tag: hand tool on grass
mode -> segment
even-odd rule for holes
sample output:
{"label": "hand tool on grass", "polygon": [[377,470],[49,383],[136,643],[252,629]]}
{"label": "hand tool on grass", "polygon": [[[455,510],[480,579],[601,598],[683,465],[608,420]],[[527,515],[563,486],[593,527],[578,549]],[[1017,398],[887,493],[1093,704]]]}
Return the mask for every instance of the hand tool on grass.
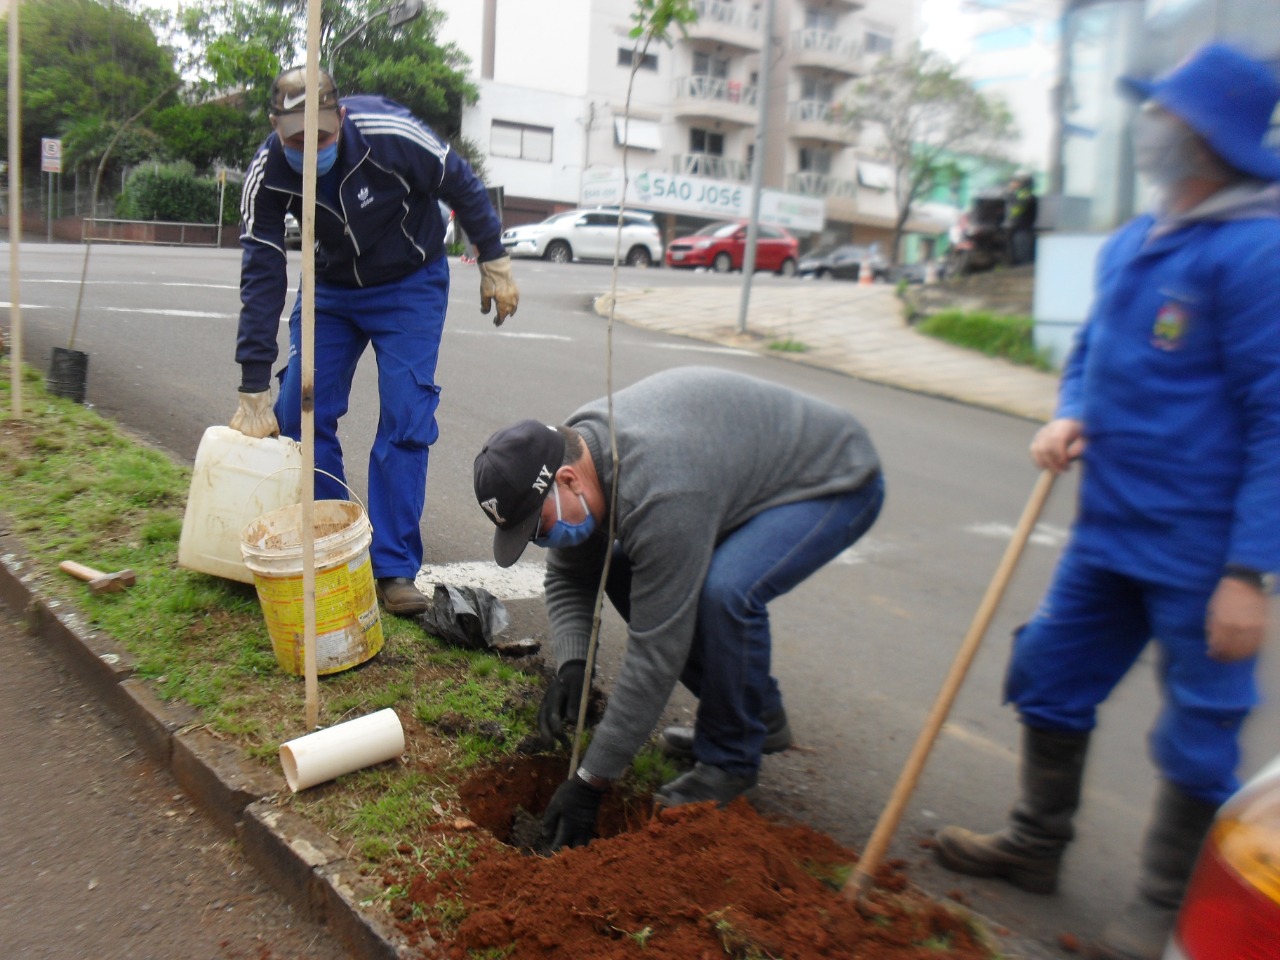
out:
{"label": "hand tool on grass", "polygon": [[80,580],[87,582],[91,591],[96,594],[122,591],[136,583],[136,575],[130,568],[113,573],[106,573],[73,561],[67,560],[61,562],[59,566],[61,570]]}
{"label": "hand tool on grass", "polygon": [[845,895],[861,902],[887,849],[907,803],[916,785],[933,744],[945,720],[1006,588],[1031,532],[1046,502],[1056,476],[1051,470],[1045,470],[1041,474],[990,584],[975,615],[936,700],[889,799],[858,862],[856,869],[844,888]]}

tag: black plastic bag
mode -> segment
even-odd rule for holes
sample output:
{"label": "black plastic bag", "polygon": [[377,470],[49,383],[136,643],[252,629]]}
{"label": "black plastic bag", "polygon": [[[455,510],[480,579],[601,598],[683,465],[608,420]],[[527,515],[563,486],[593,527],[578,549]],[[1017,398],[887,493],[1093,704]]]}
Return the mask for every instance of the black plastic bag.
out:
{"label": "black plastic bag", "polygon": [[470,649],[489,649],[495,647],[495,638],[510,626],[510,617],[503,603],[483,588],[435,584],[432,606],[418,618],[425,630],[453,645]]}

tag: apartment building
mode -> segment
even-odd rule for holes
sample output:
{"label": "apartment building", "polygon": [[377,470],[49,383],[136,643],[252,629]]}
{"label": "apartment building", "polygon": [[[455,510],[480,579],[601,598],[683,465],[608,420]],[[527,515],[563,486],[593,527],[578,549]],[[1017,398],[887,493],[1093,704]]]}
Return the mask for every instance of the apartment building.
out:
{"label": "apartment building", "polygon": [[[623,202],[659,213],[666,238],[712,219],[743,217],[751,211],[753,174],[764,104],[761,219],[788,227],[808,245],[821,241],[888,242],[895,212],[890,171],[876,160],[875,132],[846,123],[841,108],[853,86],[882,56],[902,51],[917,35],[919,2],[907,0],[773,0],[773,22],[766,41],[765,0],[697,0],[699,20],[669,46],[658,44],[639,51],[630,37],[633,0],[436,0],[449,18],[441,33],[471,55],[481,102],[464,112],[463,134],[483,148],[489,182],[504,188],[506,224],[528,222],[574,206]],[[944,232],[947,224],[922,220],[908,226],[927,233]],[[635,66],[629,111],[626,94]],[[623,193],[624,143],[627,184]]]}

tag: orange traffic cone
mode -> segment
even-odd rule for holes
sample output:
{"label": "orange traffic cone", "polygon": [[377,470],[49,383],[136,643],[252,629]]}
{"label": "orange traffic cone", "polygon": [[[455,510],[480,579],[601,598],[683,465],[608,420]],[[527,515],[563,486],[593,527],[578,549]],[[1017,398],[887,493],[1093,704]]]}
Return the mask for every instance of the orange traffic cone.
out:
{"label": "orange traffic cone", "polygon": [[860,285],[873,285],[873,272],[871,262],[861,262],[859,270],[858,281]]}

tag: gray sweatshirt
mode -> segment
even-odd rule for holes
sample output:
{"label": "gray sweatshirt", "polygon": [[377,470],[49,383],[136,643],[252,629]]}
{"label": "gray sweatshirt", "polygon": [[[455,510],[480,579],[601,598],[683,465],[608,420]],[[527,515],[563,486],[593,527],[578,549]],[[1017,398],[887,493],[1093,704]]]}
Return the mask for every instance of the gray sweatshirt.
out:
{"label": "gray sweatshirt", "polygon": [[[631,607],[627,651],[607,708],[582,763],[594,775],[613,779],[621,775],[654,727],[682,671],[692,643],[700,592],[715,547],[726,535],[762,511],[780,505],[856,490],[879,471],[879,459],[864,429],[852,416],[829,404],[763,381],[717,369],[690,367],[658,373],[614,394],[614,406],[620,467],[616,538],[632,566]],[[578,547],[549,550],[545,591],[557,665],[586,657],[594,606],[605,553],[607,523]],[[613,476],[605,399],[581,407],[565,422],[583,435],[609,504]]]}

